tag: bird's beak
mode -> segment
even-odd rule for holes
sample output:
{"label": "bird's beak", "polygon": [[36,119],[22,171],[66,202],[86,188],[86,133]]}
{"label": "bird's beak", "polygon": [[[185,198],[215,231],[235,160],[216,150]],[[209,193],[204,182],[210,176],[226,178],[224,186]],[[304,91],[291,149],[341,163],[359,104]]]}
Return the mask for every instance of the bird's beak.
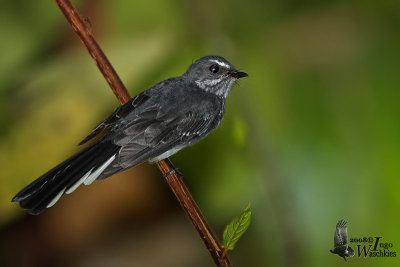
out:
{"label": "bird's beak", "polygon": [[229,75],[235,78],[240,78],[247,77],[248,75],[248,74],[244,72],[240,72],[235,70],[236,71],[233,71],[229,72]]}

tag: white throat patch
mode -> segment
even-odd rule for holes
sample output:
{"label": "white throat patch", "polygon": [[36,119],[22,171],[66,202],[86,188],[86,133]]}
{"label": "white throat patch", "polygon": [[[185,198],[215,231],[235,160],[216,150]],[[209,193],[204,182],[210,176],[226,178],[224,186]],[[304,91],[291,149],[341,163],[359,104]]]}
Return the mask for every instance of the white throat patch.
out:
{"label": "white throat patch", "polygon": [[198,80],[195,81],[198,86],[203,89],[205,89],[209,86],[215,86],[217,84],[221,82],[222,78],[217,78],[219,79],[210,79],[202,81]]}

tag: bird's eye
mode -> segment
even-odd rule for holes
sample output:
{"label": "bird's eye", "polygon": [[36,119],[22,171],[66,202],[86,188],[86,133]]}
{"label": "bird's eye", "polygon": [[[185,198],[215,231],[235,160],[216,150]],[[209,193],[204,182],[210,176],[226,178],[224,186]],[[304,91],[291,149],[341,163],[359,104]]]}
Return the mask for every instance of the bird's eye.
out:
{"label": "bird's eye", "polygon": [[215,64],[214,64],[209,67],[211,68],[209,68],[212,73],[217,73],[219,70],[219,66]]}

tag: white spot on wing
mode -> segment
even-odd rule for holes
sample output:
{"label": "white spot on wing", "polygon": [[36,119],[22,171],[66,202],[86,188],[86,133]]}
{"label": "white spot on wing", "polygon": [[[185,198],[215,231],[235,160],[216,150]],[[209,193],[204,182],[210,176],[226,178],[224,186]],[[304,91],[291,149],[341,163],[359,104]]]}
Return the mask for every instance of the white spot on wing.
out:
{"label": "white spot on wing", "polygon": [[109,165],[115,158],[115,154],[111,157],[102,165],[95,171],[88,176],[84,181],[85,186],[86,185],[90,185]]}
{"label": "white spot on wing", "polygon": [[219,65],[226,68],[230,69],[230,66],[227,64],[221,61],[213,59],[212,59],[208,61],[216,63]]}
{"label": "white spot on wing", "polygon": [[66,188],[65,188],[61,190],[51,201],[47,206],[47,208],[50,208],[51,207],[60,199],[64,192]]}
{"label": "white spot on wing", "polygon": [[86,179],[91,173],[93,169],[93,168],[84,175],[72,186],[64,193],[69,194],[75,191]]}

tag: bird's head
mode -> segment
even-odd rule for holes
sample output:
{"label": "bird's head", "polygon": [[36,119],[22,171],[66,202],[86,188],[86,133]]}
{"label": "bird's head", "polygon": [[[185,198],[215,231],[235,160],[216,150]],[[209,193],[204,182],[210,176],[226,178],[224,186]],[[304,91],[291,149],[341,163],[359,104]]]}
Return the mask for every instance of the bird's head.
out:
{"label": "bird's head", "polygon": [[207,56],[197,60],[192,64],[190,66],[184,75],[188,77],[190,83],[192,83],[198,87],[208,92],[213,93],[219,96],[227,97],[229,93],[231,88],[237,79],[248,76],[248,74],[244,72],[240,72],[230,63],[222,57],[218,56]]}

